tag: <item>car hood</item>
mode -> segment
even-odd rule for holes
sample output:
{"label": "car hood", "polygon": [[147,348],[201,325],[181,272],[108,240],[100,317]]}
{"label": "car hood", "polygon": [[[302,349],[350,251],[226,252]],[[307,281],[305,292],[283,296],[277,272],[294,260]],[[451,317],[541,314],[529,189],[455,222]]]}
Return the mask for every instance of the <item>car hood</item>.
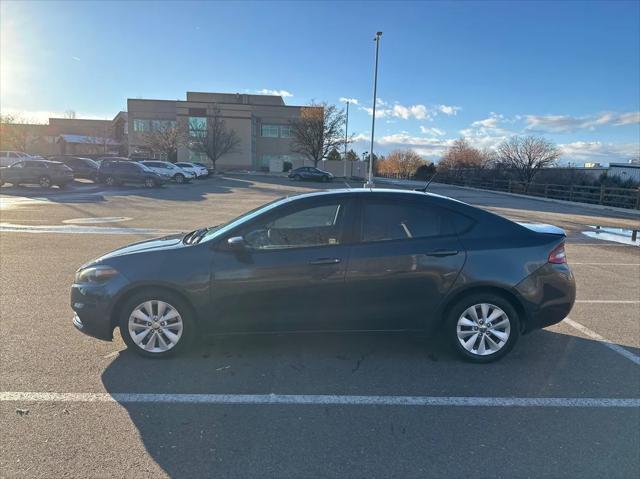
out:
{"label": "car hood", "polygon": [[181,233],[144,241],[128,245],[105,254],[91,262],[91,264],[104,262],[110,259],[139,253],[148,253],[161,251],[165,251],[178,248],[185,247],[182,241],[184,234]]}

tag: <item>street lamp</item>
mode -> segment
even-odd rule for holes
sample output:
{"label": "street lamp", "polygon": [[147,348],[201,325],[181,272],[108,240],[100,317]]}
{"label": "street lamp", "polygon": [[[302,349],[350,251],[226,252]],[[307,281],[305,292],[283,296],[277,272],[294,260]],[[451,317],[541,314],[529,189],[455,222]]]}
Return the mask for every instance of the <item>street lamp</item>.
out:
{"label": "street lamp", "polygon": [[348,128],[349,108],[349,104],[350,102],[348,98],[346,101],[346,116],[345,131],[344,154],[343,163],[344,161],[344,176],[346,179],[347,175],[347,156],[348,134]]}
{"label": "street lamp", "polygon": [[378,57],[379,53],[379,42],[383,32],[377,32],[374,40],[376,43],[376,53],[375,60],[374,79],[373,98],[372,121],[371,138],[370,147],[369,166],[368,179],[364,186],[370,188],[374,187],[373,179],[374,137],[376,104],[377,88]]}

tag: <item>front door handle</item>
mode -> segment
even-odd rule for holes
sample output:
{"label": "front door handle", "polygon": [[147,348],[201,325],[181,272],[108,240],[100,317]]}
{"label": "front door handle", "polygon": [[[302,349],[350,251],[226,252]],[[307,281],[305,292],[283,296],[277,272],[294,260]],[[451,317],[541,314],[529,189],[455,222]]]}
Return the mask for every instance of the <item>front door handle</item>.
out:
{"label": "front door handle", "polygon": [[427,253],[426,252],[426,256],[439,257],[451,256],[459,254],[457,250],[451,250],[437,249],[439,250],[434,250]]}
{"label": "front door handle", "polygon": [[308,263],[311,265],[322,265],[339,264],[342,260],[338,258],[318,258],[320,259],[313,260]]}

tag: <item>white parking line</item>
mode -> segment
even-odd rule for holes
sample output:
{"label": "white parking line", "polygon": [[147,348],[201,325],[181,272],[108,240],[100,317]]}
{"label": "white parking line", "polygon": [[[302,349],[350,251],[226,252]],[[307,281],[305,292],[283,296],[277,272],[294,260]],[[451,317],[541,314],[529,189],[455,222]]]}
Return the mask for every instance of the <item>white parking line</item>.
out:
{"label": "white parking line", "polygon": [[568,318],[564,318],[563,323],[565,323],[589,337],[597,341],[603,345],[633,362],[637,365],[640,365],[640,357],[623,347],[613,343],[597,333],[579,323]]}
{"label": "white parking line", "polygon": [[640,263],[587,263],[573,262],[569,262],[570,267],[571,266],[578,265],[583,265],[602,266],[640,266]]}
{"label": "white parking line", "polygon": [[0,232],[27,233],[33,233],[37,234],[46,233],[73,234],[109,234],[132,235],[140,234],[141,235],[163,235],[177,233],[177,230],[170,230],[146,228],[124,227],[109,227],[89,226],[67,225],[20,225],[8,223],[0,223]]}
{"label": "white parking line", "polygon": [[575,303],[585,303],[606,304],[640,304],[640,300],[576,300]]}
{"label": "white parking line", "polygon": [[562,397],[558,398],[476,397],[388,396],[312,395],[252,394],[195,394],[93,393],[12,392],[11,392],[1,392],[0,402],[53,402],[160,403],[213,404],[293,405],[338,405],[407,406],[510,407],[567,407],[610,408],[640,408],[640,399],[632,398],[582,398]]}

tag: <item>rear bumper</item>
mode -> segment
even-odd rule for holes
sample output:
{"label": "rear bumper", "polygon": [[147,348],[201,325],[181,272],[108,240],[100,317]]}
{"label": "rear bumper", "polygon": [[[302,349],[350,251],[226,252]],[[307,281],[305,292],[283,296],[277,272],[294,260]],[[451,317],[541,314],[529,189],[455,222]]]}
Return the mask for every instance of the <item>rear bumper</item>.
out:
{"label": "rear bumper", "polygon": [[548,263],[533,273],[519,284],[516,288],[523,302],[524,307],[527,312],[524,330],[525,333],[561,322],[568,315],[574,304],[576,296],[576,285],[572,270],[565,264],[560,265]]}

